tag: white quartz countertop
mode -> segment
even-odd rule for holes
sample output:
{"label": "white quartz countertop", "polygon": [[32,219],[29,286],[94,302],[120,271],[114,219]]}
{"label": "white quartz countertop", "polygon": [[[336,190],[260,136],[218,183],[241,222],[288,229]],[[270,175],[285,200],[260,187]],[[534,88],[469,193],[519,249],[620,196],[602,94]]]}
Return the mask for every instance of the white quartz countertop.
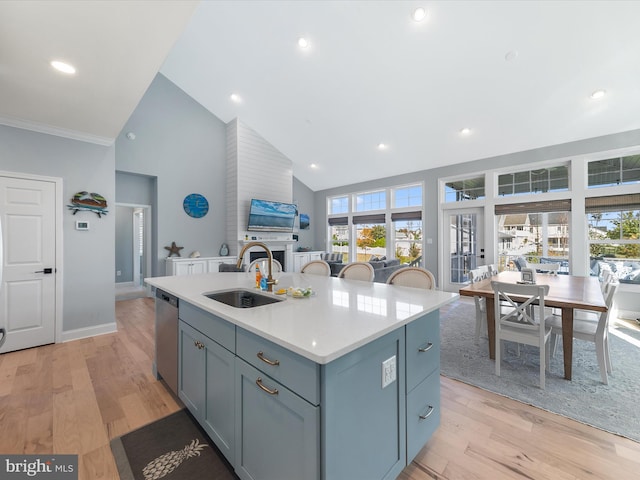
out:
{"label": "white quartz countertop", "polygon": [[[298,298],[283,295],[284,301],[252,308],[236,308],[207,298],[202,294],[235,288],[245,288],[253,290],[255,286],[255,275],[247,273],[209,273],[209,274],[147,278],[144,282],[178,297],[181,301],[185,301],[320,364],[326,364],[410,322],[455,300],[460,295],[453,293],[395,286],[307,274],[291,273],[276,274],[279,283],[273,289],[293,287],[311,287],[315,293],[312,297]],[[264,292],[267,296],[275,294]]]}

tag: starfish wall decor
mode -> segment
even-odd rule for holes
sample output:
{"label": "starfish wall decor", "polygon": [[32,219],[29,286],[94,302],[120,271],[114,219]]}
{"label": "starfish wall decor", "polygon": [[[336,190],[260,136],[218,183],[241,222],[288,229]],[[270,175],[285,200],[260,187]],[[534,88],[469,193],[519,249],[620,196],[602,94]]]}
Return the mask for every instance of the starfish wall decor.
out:
{"label": "starfish wall decor", "polygon": [[177,246],[175,242],[172,242],[171,246],[165,246],[164,248],[169,251],[169,257],[170,257],[174,254],[175,254],[179,257],[181,256],[180,251],[185,247],[181,247]]}

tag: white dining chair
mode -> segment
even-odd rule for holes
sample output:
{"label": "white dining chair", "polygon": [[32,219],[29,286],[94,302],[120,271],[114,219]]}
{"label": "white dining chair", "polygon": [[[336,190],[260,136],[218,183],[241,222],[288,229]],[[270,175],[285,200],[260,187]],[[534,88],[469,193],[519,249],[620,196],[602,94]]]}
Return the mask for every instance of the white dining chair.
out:
{"label": "white dining chair", "polygon": [[330,264],[323,260],[312,260],[303,265],[301,269],[301,273],[313,274],[317,275],[330,276],[331,274],[331,269]]}
{"label": "white dining chair", "polygon": [[436,289],[436,281],[434,275],[429,270],[419,267],[403,267],[393,272],[388,278],[386,284],[434,290]]}
{"label": "white dining chair", "polygon": [[527,262],[527,267],[531,268],[535,270],[540,273],[544,273],[557,274],[560,267],[560,263],[531,263]]}
{"label": "white dining chair", "polygon": [[366,262],[351,262],[344,266],[338,275],[338,278],[340,278],[373,282],[375,276],[375,272],[373,267],[370,263]]}
{"label": "white dining chair", "polygon": [[[481,332],[487,332],[487,322],[486,299],[485,297],[477,296],[473,296],[476,313],[476,321],[475,328],[474,343],[478,345]],[[480,268],[476,269],[469,270],[469,278],[471,285],[485,279],[485,273]]]}
{"label": "white dining chair", "polygon": [[[495,326],[495,363],[496,375],[500,377],[501,361],[501,342],[505,340],[539,347],[540,354],[540,388],[545,390],[545,372],[548,368],[550,352],[549,345],[551,334],[551,327],[547,324],[554,316],[544,317],[544,299],[549,291],[549,285],[526,285],[491,281],[494,292]],[[520,302],[523,297],[526,301]],[[513,299],[517,297],[518,301]]]}
{"label": "white dining chair", "polygon": [[[606,386],[608,383],[608,373],[612,373],[612,366],[608,338],[608,331],[611,312],[613,305],[613,298],[619,284],[615,282],[610,285],[605,298],[605,303],[607,306],[607,311],[601,313],[594,321],[593,313],[579,310],[574,310],[573,332],[573,338],[595,343],[596,355],[600,371],[602,381]],[[555,317],[548,322],[552,329],[551,347],[551,351],[555,354],[557,343],[557,337],[562,338],[562,322],[560,318]]]}

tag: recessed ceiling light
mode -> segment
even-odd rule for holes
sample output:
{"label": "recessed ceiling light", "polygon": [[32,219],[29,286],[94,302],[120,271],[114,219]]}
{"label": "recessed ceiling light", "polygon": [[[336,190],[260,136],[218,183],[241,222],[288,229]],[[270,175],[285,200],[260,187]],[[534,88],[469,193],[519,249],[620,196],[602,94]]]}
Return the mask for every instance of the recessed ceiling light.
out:
{"label": "recessed ceiling light", "polygon": [[420,8],[416,8],[412,14],[412,19],[417,22],[421,22],[422,21],[426,18],[427,14],[427,12],[425,8],[419,7]]}
{"label": "recessed ceiling light", "polygon": [[591,94],[591,98],[594,99],[599,99],[603,97],[606,93],[606,91],[601,89],[595,91]]}
{"label": "recessed ceiling light", "polygon": [[234,93],[230,95],[230,100],[234,102],[235,103],[241,103],[242,99],[239,94]]}
{"label": "recessed ceiling light", "polygon": [[298,40],[298,46],[303,49],[305,49],[309,47],[309,41],[304,37],[300,37]]}
{"label": "recessed ceiling light", "polygon": [[312,163],[311,165],[310,163],[310,168],[315,169],[319,168],[318,167],[318,165],[314,163]]}
{"label": "recessed ceiling light", "polygon": [[464,128],[460,130],[460,132],[461,135],[465,135],[466,136],[471,134],[471,129],[467,127]]}
{"label": "recessed ceiling light", "polygon": [[387,145],[383,143],[379,143],[377,146],[378,149],[381,150],[385,150],[389,147]]}
{"label": "recessed ceiling light", "polygon": [[63,73],[70,74],[74,74],[77,72],[76,71],[75,67],[67,63],[60,61],[51,61],[50,65],[55,69]]}

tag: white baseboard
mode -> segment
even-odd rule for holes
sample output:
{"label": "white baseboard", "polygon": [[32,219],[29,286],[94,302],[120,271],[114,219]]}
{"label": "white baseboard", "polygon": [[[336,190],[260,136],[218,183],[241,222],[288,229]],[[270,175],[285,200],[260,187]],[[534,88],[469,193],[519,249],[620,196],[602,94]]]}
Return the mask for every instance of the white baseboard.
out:
{"label": "white baseboard", "polygon": [[67,331],[62,332],[62,337],[60,340],[62,343],[75,340],[106,334],[113,333],[117,332],[117,324],[115,322],[96,326],[92,327],[88,327]]}

